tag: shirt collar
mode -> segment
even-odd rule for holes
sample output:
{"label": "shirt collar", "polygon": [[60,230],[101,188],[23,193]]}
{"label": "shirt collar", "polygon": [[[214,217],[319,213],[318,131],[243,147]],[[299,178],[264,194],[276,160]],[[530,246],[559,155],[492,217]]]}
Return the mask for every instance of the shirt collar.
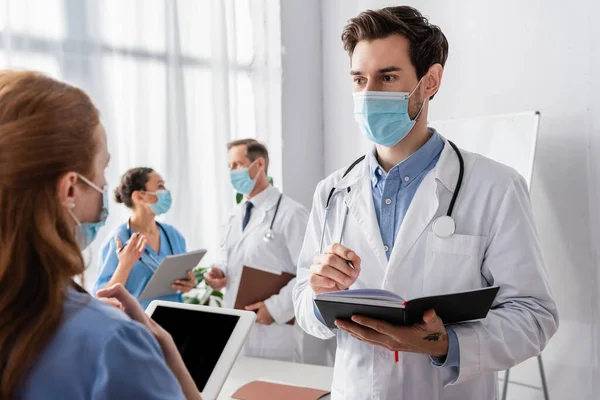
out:
{"label": "shirt collar", "polygon": [[377,186],[379,182],[389,179],[401,179],[404,185],[408,185],[426,169],[441,152],[444,147],[444,141],[435,129],[429,128],[431,136],[427,142],[409,157],[393,167],[388,173],[381,167],[376,158],[376,149],[369,153],[369,167],[372,187]]}
{"label": "shirt collar", "polygon": [[276,188],[270,185],[265,189],[251,199],[245,199],[244,203],[250,201],[253,205],[253,209],[257,209],[264,205],[268,202],[270,198],[274,196],[278,191]]}
{"label": "shirt collar", "polygon": [[383,168],[381,167],[376,158],[376,148],[372,148],[374,149],[368,153],[368,161],[370,176],[371,184],[374,188],[383,178],[384,180],[387,175]]}

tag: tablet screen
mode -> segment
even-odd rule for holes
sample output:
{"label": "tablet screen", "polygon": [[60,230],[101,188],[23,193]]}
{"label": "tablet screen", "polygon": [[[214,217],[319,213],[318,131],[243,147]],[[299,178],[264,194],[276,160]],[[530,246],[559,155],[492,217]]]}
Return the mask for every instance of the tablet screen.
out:
{"label": "tablet screen", "polygon": [[211,375],[239,320],[238,316],[221,314],[176,308],[157,306],[151,318],[171,334],[178,349],[182,356],[183,360],[198,388],[202,392]]}

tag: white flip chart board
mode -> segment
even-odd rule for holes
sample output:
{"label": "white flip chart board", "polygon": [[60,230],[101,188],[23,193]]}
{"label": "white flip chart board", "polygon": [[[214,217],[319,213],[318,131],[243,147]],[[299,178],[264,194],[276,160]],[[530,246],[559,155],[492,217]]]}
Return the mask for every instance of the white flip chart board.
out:
{"label": "white flip chart board", "polygon": [[507,165],[518,171],[525,179],[530,189],[535,158],[535,152],[539,125],[540,113],[536,111],[511,114],[442,120],[429,122],[429,126],[434,127],[441,135],[455,143],[458,147],[467,151],[477,153],[489,158]]}

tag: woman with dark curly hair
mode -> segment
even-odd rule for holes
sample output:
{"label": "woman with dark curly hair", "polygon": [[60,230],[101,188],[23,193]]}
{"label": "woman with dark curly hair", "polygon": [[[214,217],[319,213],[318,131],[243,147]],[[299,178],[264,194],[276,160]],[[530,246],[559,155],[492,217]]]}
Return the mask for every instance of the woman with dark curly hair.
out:
{"label": "woman with dark curly hair", "polygon": [[[133,212],[126,224],[119,226],[102,248],[96,290],[120,282],[134,296],[139,297],[164,257],[187,252],[185,239],[177,229],[170,225],[157,222],[154,218],[169,211],[172,200],[170,191],[166,188],[164,179],[151,168],[140,167],[131,169],[124,174],[119,185],[115,191],[115,201],[124,204]],[[196,282],[193,273],[189,271],[187,280],[174,281],[172,286],[180,292],[159,298],[159,299],[177,302],[182,302],[182,294],[194,289]],[[145,308],[153,299],[140,302]]]}

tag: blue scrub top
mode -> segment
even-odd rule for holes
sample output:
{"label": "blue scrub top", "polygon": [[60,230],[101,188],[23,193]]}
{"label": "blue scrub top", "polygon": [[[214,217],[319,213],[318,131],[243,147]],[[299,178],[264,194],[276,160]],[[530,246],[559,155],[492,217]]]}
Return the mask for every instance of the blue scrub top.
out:
{"label": "blue scrub top", "polygon": [[54,336],[42,352],[25,379],[15,398],[24,400],[45,399],[184,399],[180,385],[166,364],[162,351],[152,334],[142,325],[132,320],[121,310],[105,304],[86,293],[81,293],[70,287],[63,309],[62,320]]}
{"label": "blue scrub top", "polygon": [[[159,228],[160,234],[160,248],[158,253],[148,246],[142,255],[143,262],[139,261],[133,266],[125,286],[128,291],[137,298],[140,295],[161,262],[166,256],[184,253],[187,251],[185,240],[179,231],[170,225],[164,223],[160,223],[163,229]],[[127,224],[122,224],[116,231],[111,234],[106,242],[102,247],[99,264],[99,274],[94,289],[94,293],[99,289],[103,288],[110,280],[115,272],[119,262],[116,250],[116,246],[115,237],[119,237],[124,245],[130,238],[130,233]],[[152,300],[163,300],[177,302],[182,302],[182,298],[181,294],[174,294],[140,302],[142,307],[146,308]]]}

